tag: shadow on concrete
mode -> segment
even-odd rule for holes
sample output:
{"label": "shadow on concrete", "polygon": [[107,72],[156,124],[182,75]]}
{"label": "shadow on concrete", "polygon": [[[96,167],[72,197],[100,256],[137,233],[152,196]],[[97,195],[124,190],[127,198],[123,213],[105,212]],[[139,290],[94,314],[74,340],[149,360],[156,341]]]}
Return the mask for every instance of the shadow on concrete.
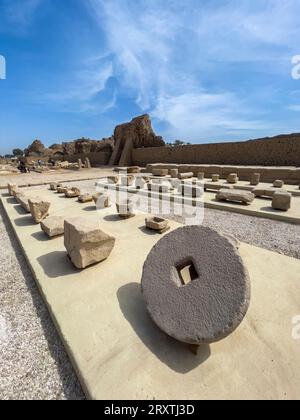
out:
{"label": "shadow on concrete", "polygon": [[8,195],[9,198],[6,200],[8,204],[16,204],[16,199],[15,198]]}
{"label": "shadow on concrete", "polygon": [[20,216],[21,215],[28,215],[27,211],[20,205],[15,205],[14,208]]}
{"label": "shadow on concrete", "polygon": [[50,241],[50,237],[49,239],[48,237],[43,231],[39,231],[39,232],[34,233],[31,235],[32,237],[40,242],[46,242]]}
{"label": "shadow on concrete", "polygon": [[108,215],[103,218],[105,220],[111,222],[120,222],[128,220],[129,219],[124,219],[119,216],[118,214],[113,214],[115,215]]}
{"label": "shadow on concrete", "polygon": [[94,205],[90,205],[92,206],[88,206],[82,209],[83,210],[87,212],[97,211],[96,210],[96,206]]}
{"label": "shadow on concrete", "polygon": [[260,210],[262,211],[266,211],[270,213],[279,214],[284,214],[282,215],[288,214],[288,211],[274,209],[273,207],[269,206],[267,207],[261,207]]}
{"label": "shadow on concrete", "polygon": [[63,251],[53,251],[53,252],[46,254],[42,256],[37,259],[43,270],[46,275],[51,278],[55,278],[76,274],[81,270],[76,269],[68,257],[67,252]]}
{"label": "shadow on concrete", "polygon": [[158,359],[165,364],[171,369],[179,373],[184,374],[189,372],[205,362],[211,356],[210,345],[204,345],[200,346],[197,356],[191,353],[188,345],[180,342],[170,337],[160,330],[151,319],[147,312],[145,303],[141,293],[141,286],[137,283],[130,283],[120,288],[117,293],[120,308],[124,316],[140,339]]}
{"label": "shadow on concrete", "polygon": [[157,232],[156,232],[153,230],[148,229],[144,226],[140,226],[142,227],[139,227],[139,230],[143,232],[143,233],[148,235],[151,236],[156,236],[161,237],[161,235]]}
{"label": "shadow on concrete", "polygon": [[20,227],[36,226],[37,225],[34,221],[31,215],[30,215],[19,218],[15,220],[15,224],[19,227]]}
{"label": "shadow on concrete", "polygon": [[[73,368],[59,336],[46,306],[41,296],[39,291],[17,239],[11,227],[10,222],[7,217],[2,205],[0,201],[0,218],[2,217],[7,235],[8,235],[11,245],[14,250],[21,271],[28,290],[31,295],[37,317],[40,321],[48,347],[51,356],[60,375],[61,385],[65,398],[69,400],[84,400],[86,399],[78,379]],[[24,384],[20,378],[20,387],[24,387]],[[57,395],[53,395],[53,399],[58,399]]]}
{"label": "shadow on concrete", "polygon": [[11,197],[12,198],[9,193],[3,193],[0,195],[4,198],[6,198],[9,197],[7,198]]}

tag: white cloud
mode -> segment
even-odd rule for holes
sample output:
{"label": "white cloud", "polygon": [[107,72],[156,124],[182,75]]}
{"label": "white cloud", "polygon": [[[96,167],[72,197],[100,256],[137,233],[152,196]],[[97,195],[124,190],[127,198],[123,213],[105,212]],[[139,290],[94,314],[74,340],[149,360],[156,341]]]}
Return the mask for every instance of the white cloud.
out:
{"label": "white cloud", "polygon": [[5,7],[5,13],[8,20],[13,23],[18,25],[25,26],[31,23],[32,18],[39,7],[45,0],[16,0],[12,1],[10,0],[6,0],[4,5]]}

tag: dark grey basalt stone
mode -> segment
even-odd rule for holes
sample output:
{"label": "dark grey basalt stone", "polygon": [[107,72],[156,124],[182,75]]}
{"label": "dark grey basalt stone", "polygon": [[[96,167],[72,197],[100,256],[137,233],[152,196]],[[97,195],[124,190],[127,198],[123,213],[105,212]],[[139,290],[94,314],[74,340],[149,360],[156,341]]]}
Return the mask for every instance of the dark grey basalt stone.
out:
{"label": "dark grey basalt stone", "polygon": [[[156,324],[170,336],[180,341],[191,344],[213,343],[225,338],[239,326],[246,314],[250,303],[250,281],[248,272],[238,251],[236,244],[224,236],[209,228],[200,226],[186,226],[176,230],[165,236],[154,246],[144,263],[142,281],[142,292],[150,315]],[[180,273],[183,268],[190,265],[191,281],[186,285]]]}

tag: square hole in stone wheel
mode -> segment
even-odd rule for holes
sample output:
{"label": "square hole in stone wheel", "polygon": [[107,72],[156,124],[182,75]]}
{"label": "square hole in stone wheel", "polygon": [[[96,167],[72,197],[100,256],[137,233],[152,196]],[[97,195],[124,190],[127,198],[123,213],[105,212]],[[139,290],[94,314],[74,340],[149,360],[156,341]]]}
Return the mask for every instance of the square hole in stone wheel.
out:
{"label": "square hole in stone wheel", "polygon": [[180,286],[185,286],[189,284],[190,282],[195,280],[199,278],[199,275],[195,266],[192,260],[188,260],[175,267],[176,268],[179,279]]}

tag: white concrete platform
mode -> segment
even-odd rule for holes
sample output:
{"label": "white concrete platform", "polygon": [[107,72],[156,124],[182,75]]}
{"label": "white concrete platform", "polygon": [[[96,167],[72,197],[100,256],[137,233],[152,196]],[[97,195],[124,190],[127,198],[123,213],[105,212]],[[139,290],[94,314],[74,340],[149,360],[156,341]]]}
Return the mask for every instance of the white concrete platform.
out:
{"label": "white concrete platform", "polygon": [[[116,245],[109,259],[102,263],[82,271],[74,269],[67,257],[63,244],[63,238],[49,240],[13,200],[4,194],[2,198],[4,207],[23,249],[38,285],[76,370],[88,398],[95,399],[256,399],[300,399],[300,342],[292,339],[292,318],[300,314],[300,261],[295,259],[243,244],[240,251],[250,274],[252,286],[252,297],[250,309],[240,328],[232,335],[220,343],[201,347],[198,356],[194,356],[185,345],[177,342],[160,331],[147,315],[140,291],[140,282],[143,263],[149,251],[161,236],[144,230],[144,214],[128,220],[120,220],[112,208],[97,212],[94,206],[82,204],[41,188],[40,196],[51,201],[50,215],[72,216],[77,215],[85,216],[99,222],[104,231],[116,237]],[[178,225],[172,222],[171,226],[174,230]]]}

